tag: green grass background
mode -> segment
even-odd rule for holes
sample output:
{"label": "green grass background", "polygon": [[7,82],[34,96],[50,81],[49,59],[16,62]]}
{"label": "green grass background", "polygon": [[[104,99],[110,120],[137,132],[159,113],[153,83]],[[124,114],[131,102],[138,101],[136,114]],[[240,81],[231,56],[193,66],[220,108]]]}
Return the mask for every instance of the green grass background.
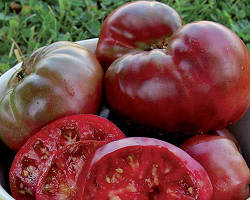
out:
{"label": "green grass background", "polygon": [[[109,13],[119,6],[127,2],[132,2],[128,0],[46,0],[42,1],[34,0],[21,0],[15,1],[0,0],[0,75],[17,63],[17,59],[14,53],[14,49],[18,49],[23,59],[28,56],[31,52],[40,47],[59,40],[64,40],[75,41],[89,38],[98,37],[99,31],[104,20]],[[225,25],[237,33],[250,49],[250,0],[159,0],[166,3],[176,9],[182,17],[185,23],[201,20],[210,20],[218,22]]]}

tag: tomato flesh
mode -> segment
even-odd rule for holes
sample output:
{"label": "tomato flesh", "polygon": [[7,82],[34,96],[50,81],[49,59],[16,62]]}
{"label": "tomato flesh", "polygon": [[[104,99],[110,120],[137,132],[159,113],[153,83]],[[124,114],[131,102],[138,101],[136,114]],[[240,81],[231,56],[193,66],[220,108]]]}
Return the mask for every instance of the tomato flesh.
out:
{"label": "tomato flesh", "polygon": [[123,133],[114,124],[103,118],[95,115],[85,114],[87,115],[75,115],[62,118],[53,122],[42,129],[28,140],[25,145],[21,148],[17,154],[11,167],[9,179],[12,195],[17,200],[26,200],[35,199],[35,189],[39,172],[43,169],[51,155],[64,146],[70,144],[77,142],[77,141],[90,140],[111,141],[123,138],[125,137]]}
{"label": "tomato flesh", "polygon": [[79,174],[81,169],[82,169],[89,158],[94,153],[96,149],[107,143],[107,141],[95,141],[90,140],[88,141],[82,141],[67,145],[53,155],[40,175],[37,185],[36,190],[36,200],[56,199],[75,199],[76,189],[77,191],[76,182]]}
{"label": "tomato flesh", "polygon": [[127,138],[107,144],[97,150],[91,162],[88,173],[85,169],[79,177],[78,183],[79,191],[77,195],[78,199],[99,200],[103,199],[108,200],[137,200],[141,199],[150,200],[177,199],[191,200],[198,199],[210,199],[212,192],[212,187],[205,170],[194,160],[184,152],[175,146],[162,141],[150,138]]}

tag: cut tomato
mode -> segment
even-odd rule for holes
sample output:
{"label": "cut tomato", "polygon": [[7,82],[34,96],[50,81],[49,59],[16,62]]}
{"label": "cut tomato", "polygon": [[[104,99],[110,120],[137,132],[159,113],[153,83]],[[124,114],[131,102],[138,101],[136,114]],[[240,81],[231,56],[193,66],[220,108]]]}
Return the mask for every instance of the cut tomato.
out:
{"label": "cut tomato", "polygon": [[37,183],[36,192],[36,200],[56,200],[61,199],[68,200],[75,199],[75,195],[77,190],[76,181],[81,170],[84,166],[87,161],[97,149],[107,143],[106,141],[100,141],[91,140],[87,141],[82,141],[67,145],[53,155],[47,162],[47,164],[41,173]]}
{"label": "cut tomato", "polygon": [[208,174],[213,185],[214,192],[212,200],[246,200],[249,196],[250,172],[248,167],[245,161],[240,153],[237,148],[232,139],[226,135],[226,137],[218,136],[203,135],[199,135],[191,138],[184,142],[184,143],[181,147],[190,155],[200,163],[206,170]]}
{"label": "cut tomato", "polygon": [[45,164],[49,157],[64,146],[79,141],[88,140],[111,141],[123,138],[125,137],[118,127],[109,121],[101,117],[93,115],[73,115],[56,120],[42,129],[28,140],[24,146],[20,149],[15,158],[11,168],[9,177],[11,190],[13,197],[17,200],[28,200],[35,199],[35,189],[39,172],[43,169]]}
{"label": "cut tomato", "polygon": [[212,186],[208,176],[203,167],[186,153],[177,147],[166,142],[150,138],[131,138],[133,137],[112,142],[103,146],[96,151],[89,165],[88,170],[82,170],[77,183],[79,188],[76,199],[80,200],[167,200],[165,199],[173,200],[177,199],[188,200],[193,200],[197,199],[204,200],[209,200],[212,195]]}

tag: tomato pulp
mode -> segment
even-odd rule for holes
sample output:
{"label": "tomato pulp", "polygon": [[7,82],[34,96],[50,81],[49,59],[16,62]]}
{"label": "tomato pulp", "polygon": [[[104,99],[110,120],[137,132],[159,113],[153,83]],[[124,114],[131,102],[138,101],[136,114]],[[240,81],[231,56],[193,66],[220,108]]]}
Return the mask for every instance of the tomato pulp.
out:
{"label": "tomato pulp", "polygon": [[112,142],[103,146],[96,151],[92,159],[88,170],[83,170],[78,179],[78,188],[77,199],[102,200],[100,199],[139,200],[146,200],[150,199],[155,200],[176,199],[191,200],[199,199],[208,200],[212,197],[212,186],[205,170],[200,164],[183,151],[177,147],[168,143],[158,140],[150,138],[136,138],[132,137]]}
{"label": "tomato pulp", "polygon": [[90,140],[105,141],[111,141],[123,138],[125,137],[123,133],[114,124],[103,118],[98,116],[87,114],[89,115],[75,115],[62,118],[51,123],[42,129],[27,141],[18,152],[11,167],[9,179],[12,195],[17,200],[28,200],[35,199],[35,191],[38,177],[41,171],[45,166],[47,161],[53,154],[64,146],[70,144],[80,141]]}

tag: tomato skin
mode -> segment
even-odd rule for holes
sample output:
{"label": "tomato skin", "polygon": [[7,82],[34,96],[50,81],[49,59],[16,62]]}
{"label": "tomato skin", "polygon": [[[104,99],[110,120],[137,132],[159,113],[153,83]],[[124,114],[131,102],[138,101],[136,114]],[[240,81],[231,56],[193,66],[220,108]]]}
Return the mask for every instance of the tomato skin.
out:
{"label": "tomato skin", "polygon": [[[106,199],[134,200],[145,199],[156,199],[160,200],[167,199],[178,199],[174,196],[187,200],[195,200],[193,199],[209,200],[212,195],[212,186],[206,172],[200,164],[179,148],[169,143],[155,139],[139,137],[132,137],[112,142],[103,146],[96,151],[93,157],[89,162],[89,167],[82,170],[77,183],[79,189],[77,195],[77,199],[93,199],[97,200]],[[158,174],[159,171],[164,171],[165,174]],[[190,186],[192,190],[184,191]],[[166,173],[168,178],[163,178]],[[111,174],[115,171],[115,174]]]}
{"label": "tomato skin", "polygon": [[224,137],[233,141],[237,147],[240,152],[241,152],[241,147],[238,141],[235,137],[229,130],[225,128],[226,129],[217,130],[209,132],[208,133],[208,134],[220,136]]}
{"label": "tomato skin", "polygon": [[115,60],[105,74],[105,90],[107,101],[112,110],[121,114],[138,123],[157,127],[172,132],[182,132],[191,131],[206,132],[210,130],[214,130],[221,129],[238,120],[248,108],[250,100],[250,55],[245,45],[233,32],[222,25],[213,22],[205,21],[201,21],[185,25],[173,34],[167,50],[161,49],[156,49],[149,51],[139,51],[128,54]]}
{"label": "tomato skin", "polygon": [[170,36],[182,25],[182,21],[180,17],[176,11],[170,7],[165,4],[156,1],[152,2],[144,1],[138,1],[136,2],[128,3],[122,6],[109,15],[102,26],[99,37],[96,53],[98,59],[101,63],[105,70],[106,70],[113,61],[119,57],[129,52],[132,52],[136,50],[142,50],[149,49],[153,47],[161,46],[162,44],[166,43]]}
{"label": "tomato skin", "polygon": [[32,134],[38,131],[41,127],[54,120],[67,115],[88,113],[93,114],[97,112],[100,104],[102,93],[102,89],[103,71],[95,56],[86,49],[77,44],[70,42],[57,42],[45,47],[37,50],[23,63],[22,68],[12,73],[2,81],[9,84],[3,84],[5,87],[1,89],[0,100],[0,137],[4,143],[14,150],[18,150]]}
{"label": "tomato skin", "polygon": [[80,141],[88,140],[107,141],[107,142],[117,140],[125,137],[125,135],[111,122],[99,116],[88,114],[82,115],[75,115],[64,117],[52,122],[43,128],[37,133],[28,139],[28,140],[21,148],[16,155],[11,167],[9,174],[9,179],[12,196],[17,200],[30,200],[35,199],[35,193],[37,181],[40,172],[46,164],[46,162],[53,154],[64,146],[70,144]]}
{"label": "tomato skin", "polygon": [[248,198],[249,194],[250,172],[248,167],[242,156],[239,152],[235,144],[230,140],[226,138],[220,136],[198,135],[200,136],[195,136],[185,141],[181,148],[184,150],[201,164],[206,170],[209,176],[213,186],[214,191],[213,200],[244,200]]}
{"label": "tomato skin", "polygon": [[44,200],[48,199],[52,200],[63,199],[75,199],[75,194],[77,189],[76,182],[80,172],[81,168],[83,168],[94,152],[103,145],[108,143],[108,141],[101,141],[90,140],[86,141],[81,141],[71,144],[65,146],[50,157],[46,163],[43,169],[40,173],[37,184],[36,189],[36,200]]}

